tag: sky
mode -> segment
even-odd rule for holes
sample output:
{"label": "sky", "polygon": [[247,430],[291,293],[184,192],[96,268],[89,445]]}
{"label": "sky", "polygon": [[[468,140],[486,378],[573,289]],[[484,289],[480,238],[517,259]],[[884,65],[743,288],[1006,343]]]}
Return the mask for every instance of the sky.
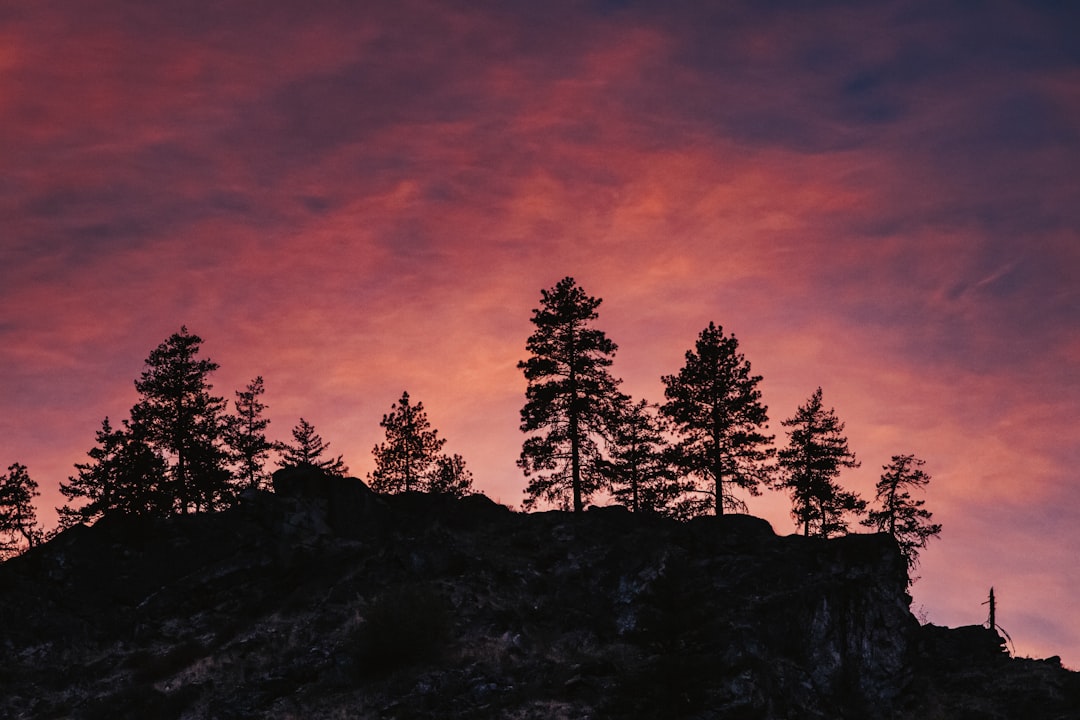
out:
{"label": "sky", "polygon": [[[1067,2],[639,2],[593,1],[365,2],[44,0],[0,5],[0,469],[22,462],[41,486],[39,517],[54,525],[59,483],[85,458],[103,417],[126,418],[148,353],[183,324],[204,339],[203,354],[218,363],[214,391],[229,398],[258,374],[265,378],[271,436],[284,441],[303,416],[361,478],[370,472],[381,417],[406,389],[472,471],[479,491],[518,507],[526,481],[516,466],[525,381],[518,367],[541,291],[569,275],[602,303],[596,323],[619,347],[612,370],[633,397],[663,401],[662,375],[676,373],[700,331],[712,320],[734,335],[760,382],[772,434],[820,386],[862,464],[839,479],[867,499],[890,456],[914,452],[933,478],[923,498],[944,530],[922,555],[911,608],[923,620],[950,626],[984,623],[989,587],[1018,654],[1061,659],[1080,670],[1080,440],[1080,42],[1080,6]],[[781,534],[796,531],[785,495],[770,491],[747,502]]]}

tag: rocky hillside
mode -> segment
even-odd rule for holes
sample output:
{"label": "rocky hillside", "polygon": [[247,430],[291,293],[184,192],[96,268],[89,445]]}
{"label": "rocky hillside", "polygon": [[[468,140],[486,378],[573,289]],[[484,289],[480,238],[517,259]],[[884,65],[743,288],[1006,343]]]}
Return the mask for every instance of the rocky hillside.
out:
{"label": "rocky hillside", "polygon": [[577,516],[560,512],[517,514],[478,495],[459,500],[425,495],[378,496],[356,479],[334,479],[307,470],[277,474],[275,493],[252,493],[231,512],[159,520],[117,517],[66,532],[46,545],[0,566],[0,717],[17,718],[743,718],[1080,718],[1080,675],[1062,669],[1056,660],[1009,659],[997,635],[983,628],[920,627],[909,611],[904,566],[894,544],[885,536],[859,535],[828,541],[775,535],[767,522],[751,517],[702,518],[683,524],[605,507]]}

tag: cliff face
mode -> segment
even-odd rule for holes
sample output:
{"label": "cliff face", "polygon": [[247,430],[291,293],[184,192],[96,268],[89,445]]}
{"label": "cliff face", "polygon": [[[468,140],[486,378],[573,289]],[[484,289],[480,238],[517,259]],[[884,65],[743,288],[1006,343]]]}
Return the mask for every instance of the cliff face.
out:
{"label": "cliff face", "polygon": [[745,516],[701,519],[681,524],[607,507],[576,516],[559,512],[518,515],[478,495],[461,500],[422,495],[377,496],[355,480],[292,471],[275,477],[276,493],[253,494],[231,512],[158,521],[117,517],[66,532],[54,541],[0,567],[0,716],[16,718],[297,718],[302,717],[413,718],[745,718],[1068,717],[1080,703],[1077,677],[1051,661],[1011,660],[994,634],[982,628],[920,628],[909,611],[903,562],[889,537],[862,535],[828,541],[777,536],[763,520]]}

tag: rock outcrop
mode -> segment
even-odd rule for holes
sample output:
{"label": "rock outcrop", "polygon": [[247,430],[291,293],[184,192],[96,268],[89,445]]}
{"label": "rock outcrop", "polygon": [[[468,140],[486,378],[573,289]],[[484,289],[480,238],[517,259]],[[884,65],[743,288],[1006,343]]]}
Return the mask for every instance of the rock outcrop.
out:
{"label": "rock outcrop", "polygon": [[909,611],[904,564],[891,538],[860,534],[830,541],[776,536],[767,522],[744,515],[679,522],[631,514],[620,508],[594,508],[580,516],[559,512],[518,514],[481,496],[377,495],[358,480],[303,470],[277,474],[274,493],[250,493],[230,512],[166,519],[109,517],[90,528],[78,526],[0,568],[0,717],[25,718],[669,718],[1077,718],[1080,680],[1055,661],[1010,659],[996,634],[984,628],[920,627]]}

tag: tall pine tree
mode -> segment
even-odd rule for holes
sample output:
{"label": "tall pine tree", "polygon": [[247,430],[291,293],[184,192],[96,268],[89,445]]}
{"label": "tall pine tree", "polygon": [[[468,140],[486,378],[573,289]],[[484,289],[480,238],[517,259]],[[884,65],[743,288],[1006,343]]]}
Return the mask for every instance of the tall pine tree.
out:
{"label": "tall pine tree", "polygon": [[61,527],[69,527],[79,523],[90,524],[106,514],[169,515],[173,509],[173,498],[163,484],[167,474],[167,465],[163,457],[125,421],[122,428],[114,429],[107,416],[96,434],[96,446],[87,452],[91,462],[74,465],[78,473],[59,485],[60,492],[70,501],[75,501],[76,505],[65,505],[57,509]]}
{"label": "tall pine tree", "polygon": [[190,333],[185,326],[153,350],[146,361],[146,367],[135,385],[141,397],[131,411],[131,426],[169,461],[169,483],[178,512],[212,510],[228,503],[234,497],[230,474],[227,467],[228,454],[223,445],[225,400],[211,394],[210,374],[219,368],[217,364],[198,355],[203,339]]}
{"label": "tall pine tree", "polygon": [[440,452],[445,442],[431,426],[422,402],[412,403],[408,392],[403,392],[401,398],[391,406],[391,412],[383,415],[380,425],[385,430],[385,441],[375,446],[372,451],[377,468],[368,476],[371,486],[376,492],[389,493],[430,490]]}
{"label": "tall pine tree", "polygon": [[725,335],[722,328],[711,322],[700,334],[693,349],[686,352],[684,365],[677,375],[664,376],[666,402],[660,409],[671,421],[679,438],[674,451],[676,465],[689,481],[683,501],[683,514],[699,514],[711,511],[720,516],[727,510],[745,510],[745,502],[733,494],[736,487],[754,495],[760,495],[759,486],[770,479],[773,436],[766,434],[768,418],[758,385],[763,377],[752,374],[750,364],[738,350],[738,343],[734,335]]}
{"label": "tall pine tree", "polygon": [[525,491],[525,506],[530,509],[541,499],[581,512],[587,499],[607,483],[598,465],[601,455],[599,442],[607,432],[615,414],[619,381],[608,372],[617,347],[601,330],[592,327],[601,299],[588,296],[571,277],[566,277],[549,290],[541,290],[541,307],[534,309],[531,321],[536,327],[525,346],[531,357],[518,363],[527,380],[526,403],[521,411],[521,431],[532,434],[525,440],[518,462],[529,481]]}
{"label": "tall pine tree", "polygon": [[876,486],[876,500],[879,508],[869,510],[868,517],[861,521],[863,525],[891,535],[897,542],[909,569],[913,571],[918,564],[919,551],[925,547],[930,539],[941,534],[942,525],[932,522],[932,513],[925,509],[924,500],[911,497],[912,490],[924,490],[931,478],[922,468],[925,462],[910,454],[892,456],[890,464],[882,467],[884,471]]}
{"label": "tall pine tree", "polygon": [[271,451],[275,448],[275,444],[267,439],[266,430],[271,420],[262,415],[268,407],[260,400],[265,390],[263,378],[258,376],[242,391],[236,391],[235,414],[228,419],[226,441],[232,452],[238,467],[238,477],[243,484],[250,488],[261,488],[267,486],[269,478],[265,465]]}
{"label": "tall pine tree", "polygon": [[13,463],[8,469],[7,474],[0,474],[0,559],[13,556],[42,542],[44,534],[38,524],[33,499],[39,495],[37,482],[30,477],[26,466],[19,463]]}
{"label": "tall pine tree", "polygon": [[635,512],[670,514],[673,510],[672,505],[680,493],[680,487],[670,461],[670,453],[660,418],[656,414],[657,408],[643,399],[635,402],[625,395],[620,404],[619,414],[608,444],[608,458],[600,462],[600,466],[610,485],[613,498]]}
{"label": "tall pine tree", "polygon": [[792,516],[805,535],[816,535],[826,537],[847,532],[847,515],[864,513],[867,504],[854,493],[842,489],[837,482],[841,469],[858,467],[859,463],[848,447],[847,440],[843,433],[844,423],[839,420],[833,409],[823,409],[822,391],[819,386],[805,405],[799,407],[793,417],[782,422],[788,428],[789,444],[778,453],[781,472],[776,487],[788,490],[792,500]]}

